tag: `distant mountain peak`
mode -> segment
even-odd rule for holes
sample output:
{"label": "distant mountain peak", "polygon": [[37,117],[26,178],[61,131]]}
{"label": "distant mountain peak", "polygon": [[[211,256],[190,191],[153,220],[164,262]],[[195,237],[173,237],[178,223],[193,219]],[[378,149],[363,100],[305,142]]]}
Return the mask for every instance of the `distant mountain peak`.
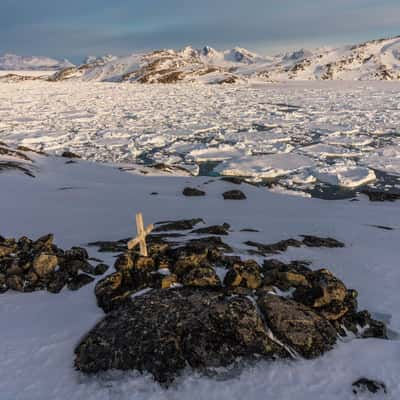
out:
{"label": "distant mountain peak", "polygon": [[0,58],[0,70],[59,70],[68,67],[73,67],[74,65],[67,60],[60,61],[52,58],[37,56],[21,56],[14,54],[8,53],[4,53]]}
{"label": "distant mountain peak", "polygon": [[89,81],[131,82],[146,83],[172,83],[182,81],[216,83],[230,83],[255,78],[268,81],[303,80],[400,80],[400,36],[387,39],[379,39],[355,45],[349,45],[336,48],[323,47],[315,50],[302,49],[271,57],[264,57],[240,47],[223,51],[219,51],[207,45],[198,49],[189,45],[179,50],[167,49],[159,50],[122,57],[108,55],[101,57],[88,57],[83,65],[75,67],[67,61],[60,61],[43,57],[22,57],[9,54],[0,57],[0,69],[62,69],[49,80],[79,79]]}

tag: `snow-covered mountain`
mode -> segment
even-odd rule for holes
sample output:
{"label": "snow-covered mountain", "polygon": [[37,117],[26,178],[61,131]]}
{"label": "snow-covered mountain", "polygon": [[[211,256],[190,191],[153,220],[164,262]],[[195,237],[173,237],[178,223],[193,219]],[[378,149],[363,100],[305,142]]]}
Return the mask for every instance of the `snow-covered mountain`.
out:
{"label": "snow-covered mountain", "polygon": [[0,57],[0,70],[14,71],[29,70],[58,70],[70,67],[74,65],[67,60],[60,61],[55,59],[45,57],[27,56],[20,56],[13,54],[5,54]]}
{"label": "snow-covered mountain", "polygon": [[400,36],[395,38],[375,40],[351,46],[346,46],[339,48],[323,48],[312,51],[302,50],[276,57],[272,63],[260,67],[260,71],[264,70],[272,80],[285,80],[290,79],[307,80],[400,80]]}
{"label": "snow-covered mountain", "polygon": [[[394,38],[375,40],[355,45],[336,48],[322,48],[314,50],[303,49],[270,57],[258,55],[242,48],[220,51],[208,46],[198,49],[188,46],[179,50],[166,49],[120,57],[109,55],[102,57],[88,57],[82,65],[74,66],[66,61],[61,63],[55,60],[39,58],[20,58],[8,55],[0,59],[0,69],[4,69],[4,65],[14,65],[14,69],[24,69],[28,65],[43,69],[47,68],[61,69],[48,79],[54,81],[78,79],[86,81],[157,83],[174,83],[180,81],[192,81],[210,83],[233,83],[240,80],[257,79],[268,81],[303,80],[400,80],[400,36]],[[64,63],[65,68],[59,68]]]}

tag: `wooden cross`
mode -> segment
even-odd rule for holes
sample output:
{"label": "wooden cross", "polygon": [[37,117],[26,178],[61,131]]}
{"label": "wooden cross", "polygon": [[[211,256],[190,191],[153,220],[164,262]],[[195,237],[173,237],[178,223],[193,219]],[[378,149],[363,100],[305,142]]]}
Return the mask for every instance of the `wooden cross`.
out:
{"label": "wooden cross", "polygon": [[146,236],[154,229],[154,225],[150,224],[148,227],[144,228],[143,218],[142,213],[137,213],[136,216],[137,233],[138,235],[137,237],[128,242],[128,249],[131,250],[137,246],[139,243],[140,245],[140,255],[146,257],[148,256],[147,248],[146,243]]}

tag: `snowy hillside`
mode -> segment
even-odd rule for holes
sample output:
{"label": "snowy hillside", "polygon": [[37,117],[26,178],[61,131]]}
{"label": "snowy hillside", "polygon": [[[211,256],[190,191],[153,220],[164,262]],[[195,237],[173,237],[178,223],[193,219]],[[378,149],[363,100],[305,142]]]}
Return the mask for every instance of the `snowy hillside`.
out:
{"label": "snowy hillside", "polygon": [[[388,323],[390,340],[372,338],[357,340],[352,336],[339,339],[333,350],[314,360],[278,361],[260,361],[243,369],[232,370],[223,379],[195,373],[188,368],[180,379],[168,390],[163,389],[147,374],[114,371],[87,377],[73,369],[74,347],[104,314],[96,305],[94,282],[78,291],[63,290],[58,295],[42,291],[30,293],[7,292],[1,295],[2,327],[2,356],[0,360],[0,398],[6,400],[118,399],[122,400],[149,399],[237,400],[245,398],[250,400],[273,399],[353,399],[351,383],[363,376],[385,382],[388,390],[387,400],[400,397],[398,344],[400,325],[400,299],[398,292],[399,203],[372,204],[364,195],[357,202],[341,201],[333,202],[280,195],[251,185],[240,185],[248,200],[225,202],[220,193],[237,188],[233,183],[201,177],[156,176],[122,172],[112,166],[102,165],[79,160],[66,162],[65,158],[43,156],[24,150],[15,152],[0,156],[0,161],[10,164],[11,160],[33,169],[35,178],[12,168],[1,170],[2,199],[0,203],[1,233],[7,237],[37,237],[53,231],[59,247],[82,246],[92,241],[126,238],[135,234],[134,213],[141,210],[147,223],[171,219],[201,217],[209,224],[229,223],[232,228],[225,240],[241,255],[249,249],[243,242],[248,239],[269,243],[303,234],[311,234],[336,237],[347,245],[343,248],[291,248],[276,257],[283,261],[306,260],[312,269],[327,267],[359,293],[359,307],[370,309],[374,316]],[[182,197],[182,190],[187,184],[203,189],[208,194],[201,198]],[[95,247],[87,247],[90,255],[112,265],[115,254],[97,252]],[[384,398],[378,394],[374,397],[362,395],[359,399]],[[241,231],[250,228],[257,230],[253,232]]]}
{"label": "snowy hillside", "polygon": [[12,54],[5,54],[0,57],[0,70],[11,71],[33,70],[42,71],[56,70],[63,69],[74,65],[67,60],[60,61],[55,59],[45,57],[25,56],[20,56]]}
{"label": "snowy hillside", "polygon": [[208,46],[198,50],[190,46],[177,50],[161,50],[122,57],[109,56],[98,58],[89,57],[86,63],[77,67],[69,67],[56,73],[50,80],[81,79],[85,81],[129,82],[150,83],[174,83],[180,81],[196,81],[208,83],[232,83],[253,78],[269,81],[298,80],[400,80],[400,37],[372,41],[352,46],[346,46],[334,49],[324,48],[310,51],[303,49],[271,57],[260,56],[240,47],[224,51],[218,51]]}

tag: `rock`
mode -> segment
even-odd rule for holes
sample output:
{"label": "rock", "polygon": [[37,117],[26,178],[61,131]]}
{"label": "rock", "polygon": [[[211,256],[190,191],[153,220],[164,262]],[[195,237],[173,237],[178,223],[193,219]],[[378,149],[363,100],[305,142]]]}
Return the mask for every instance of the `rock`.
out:
{"label": "rock", "polygon": [[52,253],[54,236],[53,234],[48,234],[43,236],[38,239],[33,243],[33,248],[36,250],[34,251],[48,252]]}
{"label": "rock", "polygon": [[67,273],[62,271],[57,271],[53,274],[52,278],[47,284],[46,288],[48,292],[55,294],[59,293],[65,286],[67,284],[69,277]]}
{"label": "rock", "polygon": [[221,282],[215,271],[212,267],[206,266],[198,267],[190,269],[187,273],[183,275],[182,282],[185,286],[200,287],[221,287]]}
{"label": "rock", "polygon": [[164,276],[161,281],[161,289],[167,289],[171,288],[177,284],[178,283],[178,279],[176,275],[175,274],[171,274],[171,275]]}
{"label": "rock", "polygon": [[220,257],[222,253],[226,252],[228,253],[233,252],[232,248],[224,242],[222,241],[220,237],[210,236],[211,237],[206,237],[198,239],[192,239],[186,244],[185,249],[186,252],[199,253],[206,252],[211,255]]}
{"label": "rock", "polygon": [[223,198],[226,200],[244,200],[247,198],[245,194],[242,191],[238,190],[231,190],[233,191],[228,191],[223,193]]}
{"label": "rock", "polygon": [[205,196],[206,193],[203,191],[196,188],[191,188],[188,187],[184,188],[183,192],[182,192],[184,196],[190,197],[194,197]]}
{"label": "rock", "polygon": [[134,262],[130,253],[124,253],[120,255],[119,255],[114,265],[115,270],[120,272],[127,271],[131,270],[134,266]]}
{"label": "rock", "polygon": [[372,202],[379,202],[388,201],[392,202],[400,199],[400,193],[395,193],[377,190],[378,189],[365,189],[360,193],[362,193],[368,196],[369,200]]}
{"label": "rock", "polygon": [[336,328],[341,335],[345,337],[346,333],[342,328],[344,326],[350,331],[359,337],[364,338],[373,338],[388,339],[387,330],[386,326],[383,322],[375,320],[372,318],[369,312],[364,310],[364,311],[350,313],[343,318],[335,322],[336,324]]}
{"label": "rock", "polygon": [[94,274],[98,276],[99,275],[103,275],[109,268],[109,266],[103,263],[99,263],[95,268],[94,270]]}
{"label": "rock", "polygon": [[286,291],[291,288],[304,287],[308,287],[311,285],[308,279],[308,275],[312,272],[306,265],[307,263],[296,261],[289,264],[286,264],[278,260],[271,259],[269,260],[265,260],[263,266],[263,272],[264,276],[263,283],[264,286],[276,286],[281,290]]}
{"label": "rock", "polygon": [[0,258],[5,257],[13,253],[15,250],[13,246],[4,245],[0,245]]}
{"label": "rock", "polygon": [[203,228],[201,228],[191,231],[191,233],[201,234],[220,235],[228,235],[229,233],[230,225],[226,223],[225,223],[221,225],[215,225]]}
{"label": "rock", "polygon": [[295,239],[286,239],[288,240],[283,240],[273,244],[264,244],[256,242],[250,241],[243,243],[248,246],[257,248],[257,253],[264,255],[269,254],[277,254],[285,251],[290,247],[302,247],[302,242]]}
{"label": "rock", "polygon": [[11,275],[6,278],[6,283],[7,287],[11,289],[19,292],[23,292],[24,290],[24,281],[22,277],[17,275]]}
{"label": "rock", "polygon": [[18,250],[21,252],[29,252],[32,246],[33,242],[32,240],[25,236],[23,236],[18,240],[17,244]]}
{"label": "rock", "polygon": [[224,181],[238,185],[243,184],[241,183],[245,182],[245,179],[243,178],[231,176],[226,176],[219,179],[222,181]]}
{"label": "rock", "polygon": [[70,249],[65,251],[64,253],[64,257],[68,260],[77,260],[84,261],[88,260],[89,257],[87,252],[86,249],[85,249],[81,247],[73,247]]}
{"label": "rock", "polygon": [[129,300],[129,296],[136,290],[127,288],[124,281],[124,276],[120,271],[115,273],[111,274],[106,277],[98,282],[95,287],[95,294],[97,301],[98,306],[103,309],[106,313],[116,309],[130,301]]}
{"label": "rock", "polygon": [[197,268],[206,266],[210,266],[207,256],[208,256],[206,252],[205,253],[184,255],[177,259],[177,260],[172,267],[174,273],[181,277],[182,277],[194,268]]}
{"label": "rock", "polygon": [[229,270],[225,276],[224,281],[224,285],[232,289],[239,287],[242,287],[250,289],[256,289],[260,287],[262,282],[260,266],[253,260],[249,260],[244,262],[234,264]]}
{"label": "rock", "polygon": [[[94,275],[96,272],[94,267],[90,264],[87,251],[81,247],[73,247],[66,251],[56,246],[53,242],[54,238],[52,234],[47,234],[34,241],[25,236],[23,236],[17,240],[13,239],[7,239],[0,236],[0,247],[4,247],[11,250],[7,251],[8,255],[0,258],[0,274],[4,274],[5,278],[4,287],[0,288],[0,292],[4,291],[6,287],[17,291],[30,292],[40,290],[47,290],[53,293],[59,293],[66,284],[75,289],[79,288],[93,280],[89,275]],[[7,277],[11,277],[9,281],[10,285],[7,282]]]}
{"label": "rock", "polygon": [[89,332],[75,350],[75,367],[86,373],[96,373],[100,371],[115,369],[124,370],[134,370],[151,373],[159,383],[170,384],[186,366],[203,371],[209,368],[225,367],[237,362],[238,358],[250,359],[260,357],[266,358],[287,357],[287,352],[269,338],[255,306],[250,300],[243,296],[229,297],[214,291],[185,288],[177,290],[154,290],[134,299],[124,307],[109,314]]}
{"label": "rock", "polygon": [[347,290],[344,284],[334,276],[331,272],[326,269],[320,269],[322,270],[315,271],[309,274],[309,281],[311,281],[311,286],[309,287],[302,286],[297,288],[293,295],[294,299],[299,302],[314,308],[320,308],[328,305],[334,301],[342,303],[345,299],[347,294]]}
{"label": "rock", "polygon": [[156,224],[158,226],[152,231],[155,232],[179,231],[182,230],[189,230],[194,228],[194,226],[200,223],[204,223],[204,220],[200,218],[195,218],[197,219],[184,220],[172,221],[168,221],[160,222]]}
{"label": "rock", "polygon": [[61,155],[61,157],[68,158],[81,158],[80,156],[70,151],[64,151]]}
{"label": "rock", "polygon": [[345,247],[344,243],[332,238],[322,238],[314,236],[308,235],[303,235],[303,244],[307,246],[308,247],[316,247],[337,248],[341,248]]}
{"label": "rock", "polygon": [[39,255],[33,260],[33,268],[34,270],[40,278],[43,278],[54,272],[54,271],[58,264],[58,260],[56,256],[49,254],[45,254],[43,253]]}
{"label": "rock", "polygon": [[7,279],[5,274],[0,273],[0,294],[4,293],[8,290]]}
{"label": "rock", "polygon": [[[307,235],[303,235],[303,240],[302,241],[295,239],[288,239],[280,241],[276,243],[270,244],[264,244],[252,241],[248,241],[244,243],[248,246],[258,248],[256,254],[266,255],[269,254],[277,254],[285,251],[290,247],[300,247],[304,245],[308,247],[318,247],[339,248],[344,247],[344,244],[332,238],[320,238],[315,236]],[[254,253],[254,251],[250,251],[250,253]]]}
{"label": "rock", "polygon": [[315,358],[330,350],[337,340],[337,332],[329,322],[317,314],[311,309],[294,301],[270,294],[263,294],[258,298],[257,303],[269,327],[278,339],[293,349],[302,356],[306,358]]}
{"label": "rock", "polygon": [[362,394],[368,392],[375,394],[379,393],[383,394],[387,394],[387,390],[386,386],[383,382],[366,378],[360,378],[359,380],[355,381],[352,385],[354,394]]}
{"label": "rock", "polygon": [[115,241],[116,242],[110,241],[100,241],[88,243],[88,246],[94,246],[99,247],[99,252],[122,252],[126,251],[127,247],[127,244],[130,239],[121,239],[123,240]]}
{"label": "rock", "polygon": [[83,272],[91,274],[94,274],[94,268],[91,264],[84,260],[74,259],[70,260],[65,260],[61,263],[60,263],[62,267],[62,270],[67,272],[71,277],[75,277],[79,272]]}
{"label": "rock", "polygon": [[167,275],[159,273],[155,273],[152,275],[153,281],[151,286],[154,288],[159,289],[168,289],[174,287],[177,283],[178,285],[178,279],[177,275],[173,274]]}
{"label": "rock", "polygon": [[78,290],[84,286],[88,285],[89,284],[94,281],[94,278],[86,274],[80,274],[68,282],[68,289],[74,291]]}

